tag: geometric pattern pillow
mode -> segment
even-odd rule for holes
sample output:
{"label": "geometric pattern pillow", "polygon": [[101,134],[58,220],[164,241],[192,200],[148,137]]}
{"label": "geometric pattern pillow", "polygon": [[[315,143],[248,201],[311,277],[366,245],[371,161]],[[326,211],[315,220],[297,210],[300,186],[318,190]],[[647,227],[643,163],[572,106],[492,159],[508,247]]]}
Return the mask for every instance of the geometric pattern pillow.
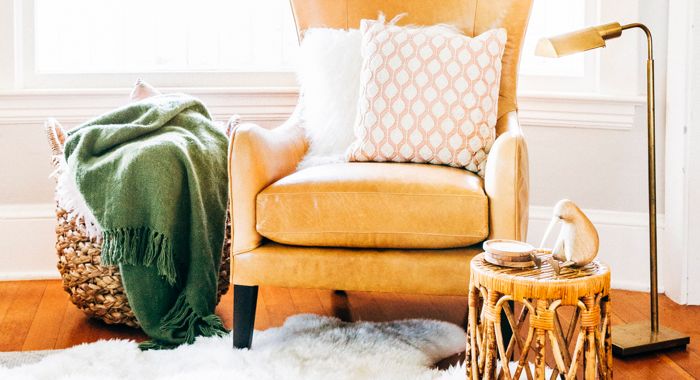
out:
{"label": "geometric pattern pillow", "polygon": [[463,168],[483,175],[487,155],[494,141],[501,70],[501,60],[506,44],[506,29],[492,29],[476,37],[468,37],[453,29],[443,26],[421,27],[401,27],[374,20],[362,20],[361,25],[363,58],[357,118],[355,128],[355,140],[346,153],[350,161],[385,161],[442,164]]}

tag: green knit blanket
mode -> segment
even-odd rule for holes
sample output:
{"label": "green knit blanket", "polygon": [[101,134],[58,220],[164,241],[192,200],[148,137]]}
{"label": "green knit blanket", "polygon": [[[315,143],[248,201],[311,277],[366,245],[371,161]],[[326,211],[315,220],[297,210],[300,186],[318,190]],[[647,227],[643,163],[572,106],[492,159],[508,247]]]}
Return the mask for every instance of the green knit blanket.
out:
{"label": "green knit blanket", "polygon": [[196,336],[211,336],[226,333],[221,320],[214,313],[217,297],[217,281],[224,235],[227,196],[226,137],[213,123],[207,110],[201,102],[189,96],[177,94],[155,96],[108,113],[88,122],[69,132],[65,147],[65,158],[80,191],[99,224],[103,234],[102,264],[119,266],[129,302],[140,324],[152,340],[141,344],[142,349],[173,347],[183,343],[192,343]]}

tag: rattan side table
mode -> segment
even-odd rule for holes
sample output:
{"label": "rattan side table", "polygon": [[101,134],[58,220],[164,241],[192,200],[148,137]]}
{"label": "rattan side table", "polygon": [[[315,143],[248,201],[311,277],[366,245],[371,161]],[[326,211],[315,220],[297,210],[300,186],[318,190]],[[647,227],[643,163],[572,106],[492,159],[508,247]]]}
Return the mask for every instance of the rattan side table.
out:
{"label": "rattan side table", "polygon": [[[481,253],[471,260],[471,272],[469,298],[469,313],[466,363],[468,379],[519,379],[524,372],[528,379],[545,379],[545,368],[547,363],[552,369],[551,380],[562,374],[567,380],[582,374],[585,379],[612,379],[611,315],[609,294],[610,282],[610,268],[596,260],[583,268],[567,270],[557,275],[546,262],[540,269],[522,269],[499,267],[486,262]],[[509,341],[504,343],[501,318],[502,310],[514,334]],[[515,301],[516,307],[512,309],[509,301]],[[530,363],[534,361],[534,375]],[[563,326],[562,321],[571,321]],[[504,361],[512,364],[503,366]]]}

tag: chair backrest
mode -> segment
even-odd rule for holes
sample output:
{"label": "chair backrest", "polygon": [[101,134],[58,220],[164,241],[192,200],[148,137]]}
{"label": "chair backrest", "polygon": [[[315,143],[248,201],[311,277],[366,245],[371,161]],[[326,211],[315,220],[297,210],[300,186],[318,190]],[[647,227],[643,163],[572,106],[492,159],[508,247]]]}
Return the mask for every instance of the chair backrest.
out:
{"label": "chair backrest", "polygon": [[508,40],[502,63],[502,74],[499,100],[498,117],[517,109],[517,74],[521,48],[533,0],[290,0],[300,40],[306,28],[325,27],[343,29],[358,28],[361,19],[376,19],[379,12],[383,12],[388,20],[401,13],[408,13],[398,24],[431,25],[442,23],[458,26],[466,35],[476,36],[490,29],[502,27],[507,30]]}

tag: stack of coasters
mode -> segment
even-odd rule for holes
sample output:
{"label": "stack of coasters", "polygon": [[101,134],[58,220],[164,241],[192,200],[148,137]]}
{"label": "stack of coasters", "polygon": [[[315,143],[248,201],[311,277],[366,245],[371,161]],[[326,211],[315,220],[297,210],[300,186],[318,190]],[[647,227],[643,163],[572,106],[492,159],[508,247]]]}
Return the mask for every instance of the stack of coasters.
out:
{"label": "stack of coasters", "polygon": [[527,243],[519,241],[502,239],[489,240],[483,243],[484,255],[484,259],[488,262],[495,265],[516,268],[526,268],[539,267],[540,260],[536,255],[537,250],[531,245]]}

